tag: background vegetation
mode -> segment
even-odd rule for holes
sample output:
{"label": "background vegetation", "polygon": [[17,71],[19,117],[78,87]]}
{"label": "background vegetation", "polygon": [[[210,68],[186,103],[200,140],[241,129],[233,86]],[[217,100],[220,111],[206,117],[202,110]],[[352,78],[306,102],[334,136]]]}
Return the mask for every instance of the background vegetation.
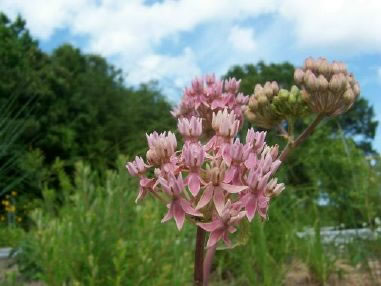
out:
{"label": "background vegetation", "polygon": [[[149,200],[142,205],[135,205],[134,201],[137,193],[137,182],[128,177],[124,168],[125,160],[134,154],[145,154],[145,132],[173,130],[177,124],[169,112],[172,106],[155,84],[151,83],[134,88],[125,85],[121,72],[100,56],[85,54],[70,45],[62,45],[47,55],[30,35],[22,18],[12,22],[4,14],[0,15],[0,246],[13,246],[18,270],[0,278],[4,285],[22,285],[30,280],[39,280],[48,285],[191,285],[194,241],[194,229],[188,225],[182,232],[178,232],[173,224],[160,225],[160,220],[166,210]],[[287,189],[270,207],[269,221],[263,223],[258,220],[250,225],[250,236],[246,244],[231,251],[218,251],[212,275],[214,285],[292,285],[290,273],[305,273],[304,281],[323,285],[346,277],[347,273],[355,269],[369,278],[370,283],[378,283],[371,266],[381,255],[380,240],[356,240],[339,247],[333,243],[324,244],[320,232],[322,227],[352,228],[366,225],[372,229],[377,227],[377,217],[381,217],[381,162],[371,143],[377,128],[373,109],[364,97],[360,97],[351,110],[343,116],[325,121],[307,142],[290,157],[279,173],[280,180],[286,183]],[[276,80],[285,88],[291,87],[294,67],[290,63],[268,64],[261,63],[232,67],[224,77],[242,78],[241,91],[251,95],[254,85],[268,80]],[[310,228],[311,236],[301,239],[297,233]],[[270,142],[282,144],[281,138],[270,132]],[[308,122],[299,122],[298,129],[302,129]]]}

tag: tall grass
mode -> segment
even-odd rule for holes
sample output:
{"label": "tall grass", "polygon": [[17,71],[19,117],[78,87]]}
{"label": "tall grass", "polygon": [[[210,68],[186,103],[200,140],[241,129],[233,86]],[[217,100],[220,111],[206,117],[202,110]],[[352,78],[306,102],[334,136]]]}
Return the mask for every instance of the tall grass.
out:
{"label": "tall grass", "polygon": [[[56,192],[52,190],[44,190],[45,202],[40,209],[35,211],[32,216],[36,226],[30,231],[22,244],[17,258],[21,272],[30,278],[40,280],[50,285],[192,285],[193,257],[195,229],[188,223],[180,233],[172,222],[163,225],[159,222],[167,210],[149,197],[140,205],[135,204],[137,189],[136,182],[128,176],[126,170],[108,171],[102,177],[83,164],[77,164],[74,185],[64,192],[61,208],[54,207]],[[250,234],[245,245],[238,246],[232,250],[218,250],[213,266],[211,280],[212,285],[233,285],[238,286],[261,285],[284,285],[286,274],[292,261],[297,259],[306,265],[312,280],[321,285],[326,284],[332,274],[336,273],[335,263],[338,259],[356,257],[356,252],[362,257],[357,259],[366,262],[368,254],[353,247],[343,254],[342,250],[336,251],[331,246],[323,244],[320,235],[320,227],[325,224],[324,219],[330,211],[318,206],[311,198],[304,196],[297,198],[300,191],[289,187],[284,195],[276,199],[270,208],[269,219],[265,224],[259,219],[248,225]],[[314,235],[306,239],[299,238],[296,234],[307,226],[314,226]],[[358,192],[363,192],[362,187],[358,185]]]}

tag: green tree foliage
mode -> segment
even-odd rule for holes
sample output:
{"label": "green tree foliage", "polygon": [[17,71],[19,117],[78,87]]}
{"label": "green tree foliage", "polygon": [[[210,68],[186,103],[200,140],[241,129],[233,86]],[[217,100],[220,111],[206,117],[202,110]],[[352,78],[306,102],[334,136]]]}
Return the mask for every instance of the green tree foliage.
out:
{"label": "green tree foliage", "polygon": [[[18,17],[13,23],[4,14],[0,14],[0,106],[4,106],[13,97],[13,110],[21,110],[17,117],[23,121],[23,132],[9,152],[19,152],[23,159],[6,175],[10,177],[19,175],[20,171],[28,176],[22,190],[38,193],[44,184],[57,183],[56,168],[51,168],[58,157],[63,162],[60,166],[70,173],[76,161],[83,160],[89,163],[94,169],[99,171],[107,167],[112,167],[118,155],[122,153],[127,155],[142,152],[146,133],[154,130],[161,131],[174,128],[175,123],[170,114],[171,107],[154,83],[146,84],[136,88],[128,87],[123,83],[122,72],[97,55],[85,54],[70,45],[62,45],[50,54],[43,52],[25,27],[25,21]],[[22,108],[28,103],[28,108]],[[1,190],[6,186],[0,185]]]}

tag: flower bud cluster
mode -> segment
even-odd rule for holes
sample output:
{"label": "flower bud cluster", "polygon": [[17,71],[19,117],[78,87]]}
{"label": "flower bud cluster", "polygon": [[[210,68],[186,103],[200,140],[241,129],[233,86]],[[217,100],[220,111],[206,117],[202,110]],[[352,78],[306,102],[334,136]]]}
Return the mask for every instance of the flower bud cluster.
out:
{"label": "flower bud cluster", "polygon": [[297,69],[295,70],[294,77],[295,82],[302,88],[302,95],[304,100],[309,106],[312,111],[318,113],[322,113],[331,116],[336,116],[345,112],[350,108],[359,95],[360,91],[359,84],[354,78],[352,74],[348,72],[346,67],[343,63],[334,61],[330,63],[324,58],[312,59],[314,58],[306,58],[303,68]]}
{"label": "flower bud cluster", "polygon": [[[235,137],[240,127],[240,116],[233,110],[226,108],[213,111],[208,123],[212,128],[214,135],[206,142],[202,142],[204,119],[195,116],[178,118],[178,129],[184,140],[184,146],[178,151],[176,137],[171,132],[159,134],[155,132],[147,136],[148,145],[147,158],[147,164],[142,158],[138,157],[132,162],[128,162],[126,166],[130,174],[139,178],[140,182],[140,188],[137,200],[143,200],[149,193],[154,198],[164,202],[168,210],[161,222],[165,222],[173,218],[179,230],[183,227],[186,218],[210,233],[207,247],[215,245],[219,240],[223,240],[227,246],[231,246],[229,235],[237,230],[244,219],[251,221],[257,213],[264,219],[267,218],[267,212],[271,198],[279,194],[284,189],[284,185],[279,183],[273,177],[281,162],[278,158],[278,146],[268,147],[265,141],[266,132],[255,132],[252,128],[248,132],[245,144]],[[229,81],[225,85],[228,92],[236,92],[239,84],[235,81]],[[191,89],[199,91],[204,87],[200,81],[194,81]],[[206,83],[214,83],[213,77],[206,77]],[[153,172],[147,171],[153,168]]]}
{"label": "flower bud cluster", "polygon": [[214,75],[208,75],[202,78],[195,78],[192,82],[191,87],[185,89],[183,97],[179,105],[171,112],[174,117],[191,119],[192,116],[200,118],[204,121],[203,127],[205,132],[211,131],[211,125],[213,113],[216,113],[220,110],[226,109],[234,112],[241,126],[243,122],[243,112],[248,102],[249,98],[238,92],[240,85],[240,80],[237,81],[234,77],[223,81],[216,79]]}
{"label": "flower bud cluster", "polygon": [[249,100],[248,109],[246,109],[245,114],[249,121],[255,124],[260,127],[267,128],[269,129],[278,124],[282,118],[277,110],[276,106],[273,103],[274,98],[276,97],[279,91],[279,85],[274,81],[272,82],[266,82],[263,86],[259,84],[255,85],[254,93]]}

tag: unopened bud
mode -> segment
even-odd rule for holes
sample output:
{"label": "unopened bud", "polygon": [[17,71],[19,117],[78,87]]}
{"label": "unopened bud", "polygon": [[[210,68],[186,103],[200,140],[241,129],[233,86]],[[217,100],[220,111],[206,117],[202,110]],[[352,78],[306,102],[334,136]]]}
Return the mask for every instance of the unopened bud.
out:
{"label": "unopened bud", "polygon": [[311,69],[311,70],[315,68],[315,64],[313,58],[309,57],[305,60],[305,61],[304,65],[305,69]]}
{"label": "unopened bud", "polygon": [[255,114],[248,109],[245,111],[245,115],[247,119],[251,122],[254,122],[256,118]]}
{"label": "unopened bud", "polygon": [[323,75],[319,75],[318,79],[317,79],[318,81],[319,89],[324,91],[325,90],[327,89],[329,84],[327,80]]}
{"label": "unopened bud", "polygon": [[271,87],[273,91],[273,95],[274,94],[278,93],[279,89],[279,86],[277,82],[275,81],[274,80],[271,84]]}
{"label": "unopened bud", "polygon": [[318,84],[316,76],[312,73],[312,72],[308,74],[308,79],[307,77],[306,85],[307,85],[309,89],[313,90],[317,90],[319,85]]}
{"label": "unopened bud", "polygon": [[355,96],[352,90],[351,89],[347,89],[343,95],[343,99],[346,104],[348,105],[352,104],[355,98]]}
{"label": "unopened bud", "polygon": [[289,95],[289,94],[288,90],[282,89],[281,89],[278,94],[278,97],[283,100],[287,100],[287,99]]}
{"label": "unopened bud", "polygon": [[296,69],[294,73],[294,78],[295,82],[299,84],[302,83],[304,76],[305,72],[304,74],[304,71],[300,69]]}
{"label": "unopened bud", "polygon": [[322,74],[327,76],[329,75],[331,71],[330,72],[330,67],[328,61],[324,58],[323,57],[320,61],[318,68],[318,72]]}
{"label": "unopened bud", "polygon": [[259,106],[263,106],[267,104],[268,102],[268,100],[266,96],[262,95],[258,96],[258,104]]}

